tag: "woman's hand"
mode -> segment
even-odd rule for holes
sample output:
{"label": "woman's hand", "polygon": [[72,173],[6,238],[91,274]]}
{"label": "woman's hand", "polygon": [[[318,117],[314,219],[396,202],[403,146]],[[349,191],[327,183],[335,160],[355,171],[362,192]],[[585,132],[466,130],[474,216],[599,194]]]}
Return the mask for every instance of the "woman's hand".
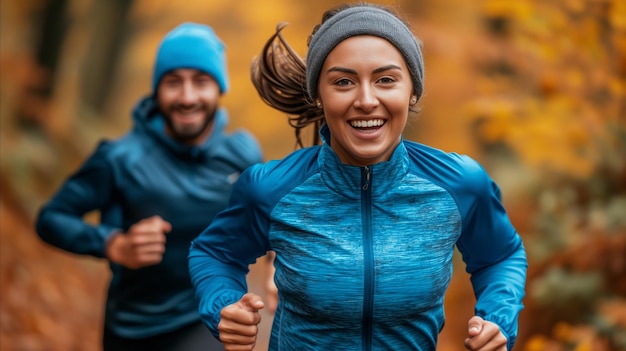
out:
{"label": "woman's hand", "polygon": [[468,322],[468,336],[465,340],[464,344],[467,349],[473,351],[507,351],[507,338],[501,331],[498,325],[494,323],[485,320],[477,316],[473,316]]}
{"label": "woman's hand", "polygon": [[262,319],[259,310],[264,307],[264,303],[260,297],[253,293],[247,293],[237,302],[223,308],[220,313],[221,320],[218,326],[220,340],[224,345],[226,351],[250,351],[254,349],[256,343],[258,331],[258,325]]}

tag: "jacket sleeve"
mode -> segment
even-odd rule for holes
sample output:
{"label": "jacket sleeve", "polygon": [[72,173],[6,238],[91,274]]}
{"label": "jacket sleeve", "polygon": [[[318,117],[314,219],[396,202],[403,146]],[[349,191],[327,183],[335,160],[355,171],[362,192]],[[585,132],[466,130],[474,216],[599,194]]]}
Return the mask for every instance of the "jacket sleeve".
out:
{"label": "jacket sleeve", "polygon": [[91,224],[84,220],[83,216],[94,210],[100,210],[109,206],[114,186],[113,175],[110,165],[106,162],[107,143],[101,143],[96,150],[85,162],[78,171],[71,175],[48,202],[42,206],[36,220],[36,231],[43,241],[62,249],[73,253],[90,255],[101,258],[105,258],[105,244],[110,234],[120,229],[104,224]]}
{"label": "jacket sleeve", "polygon": [[262,197],[262,187],[254,183],[253,175],[260,165],[256,165],[244,171],[234,186],[229,203],[225,210],[219,213],[209,226],[191,243],[188,261],[191,279],[196,291],[196,296],[199,303],[199,311],[203,321],[214,335],[219,338],[219,332],[217,328],[220,320],[220,312],[223,307],[236,302],[247,292],[246,276],[249,270],[249,265],[254,263],[257,258],[265,254],[269,249],[267,235],[269,224],[268,216],[262,209],[261,201],[256,200]]}
{"label": "jacket sleeve", "polygon": [[512,350],[518,331],[518,317],[523,307],[522,301],[525,294],[527,263],[526,254],[522,240],[511,223],[500,199],[500,190],[481,167],[477,166],[467,177],[470,183],[469,194],[465,194],[460,201],[463,220],[463,230],[457,244],[466,265],[466,270],[471,276],[471,281],[476,299],[475,314],[498,325],[507,338],[507,349]]}

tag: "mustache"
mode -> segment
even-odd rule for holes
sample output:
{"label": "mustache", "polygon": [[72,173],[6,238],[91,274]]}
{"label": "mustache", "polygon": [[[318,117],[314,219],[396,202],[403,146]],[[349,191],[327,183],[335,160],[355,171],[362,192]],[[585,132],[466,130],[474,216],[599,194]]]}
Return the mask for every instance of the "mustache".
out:
{"label": "mustache", "polygon": [[177,104],[173,104],[170,108],[171,111],[182,110],[180,111],[200,110],[206,110],[207,108],[206,104],[201,103],[197,103],[185,104],[179,103]]}

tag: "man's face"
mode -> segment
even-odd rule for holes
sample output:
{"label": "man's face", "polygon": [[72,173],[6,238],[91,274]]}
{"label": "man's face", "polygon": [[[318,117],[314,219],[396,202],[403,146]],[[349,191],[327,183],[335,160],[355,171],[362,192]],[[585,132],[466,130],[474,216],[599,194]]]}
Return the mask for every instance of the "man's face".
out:
{"label": "man's face", "polygon": [[211,76],[201,71],[194,69],[175,69],[162,76],[157,88],[157,100],[159,108],[166,121],[166,131],[168,135],[182,143],[189,145],[196,145],[202,143],[211,132],[220,96],[220,89],[216,80]]}

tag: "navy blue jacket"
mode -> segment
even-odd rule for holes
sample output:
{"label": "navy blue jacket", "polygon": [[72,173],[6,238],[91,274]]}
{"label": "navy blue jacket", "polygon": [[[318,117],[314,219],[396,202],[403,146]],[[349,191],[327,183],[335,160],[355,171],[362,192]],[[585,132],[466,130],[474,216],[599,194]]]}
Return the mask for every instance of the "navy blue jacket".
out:
{"label": "navy blue jacket", "polygon": [[[244,172],[235,186],[230,204],[191,245],[189,262],[192,279],[196,287],[203,319],[216,336],[222,307],[237,301],[246,291],[246,276],[249,264],[269,250],[276,251],[275,276],[279,297],[271,335],[270,350],[422,350],[435,350],[438,336],[444,325],[444,295],[451,280],[454,246],[458,247],[470,275],[477,300],[474,313],[500,326],[511,349],[515,341],[525,285],[527,262],[522,240],[512,225],[500,200],[500,191],[481,166],[469,157],[445,152],[405,140],[396,148],[389,161],[366,167],[350,166],[342,163],[328,144],[298,150],[284,159],[253,166]],[[327,128],[323,127],[322,136],[328,141]]]}
{"label": "navy blue jacket", "polygon": [[[217,212],[225,207],[233,185],[241,172],[251,165],[263,161],[260,148],[256,140],[248,133],[242,130],[228,135],[224,130],[227,124],[227,116],[225,110],[218,110],[212,134],[203,145],[191,147],[176,142],[165,134],[164,120],[156,111],[154,99],[148,97],[139,102],[133,112],[134,128],[127,134],[116,141],[103,141],[77,172],[71,175],[49,202],[43,206],[37,220],[36,229],[40,237],[48,243],[73,253],[105,257],[105,244],[112,233],[126,230],[139,220],[158,215],[172,224],[172,230],[167,236],[166,249],[162,262],[156,265],[134,270],[111,263],[112,275],[106,305],[106,327],[122,337],[142,338],[174,330],[200,319],[188,271],[187,258],[190,243],[212,220]],[[84,221],[82,216],[93,211],[100,211],[100,224],[91,224]]]}

